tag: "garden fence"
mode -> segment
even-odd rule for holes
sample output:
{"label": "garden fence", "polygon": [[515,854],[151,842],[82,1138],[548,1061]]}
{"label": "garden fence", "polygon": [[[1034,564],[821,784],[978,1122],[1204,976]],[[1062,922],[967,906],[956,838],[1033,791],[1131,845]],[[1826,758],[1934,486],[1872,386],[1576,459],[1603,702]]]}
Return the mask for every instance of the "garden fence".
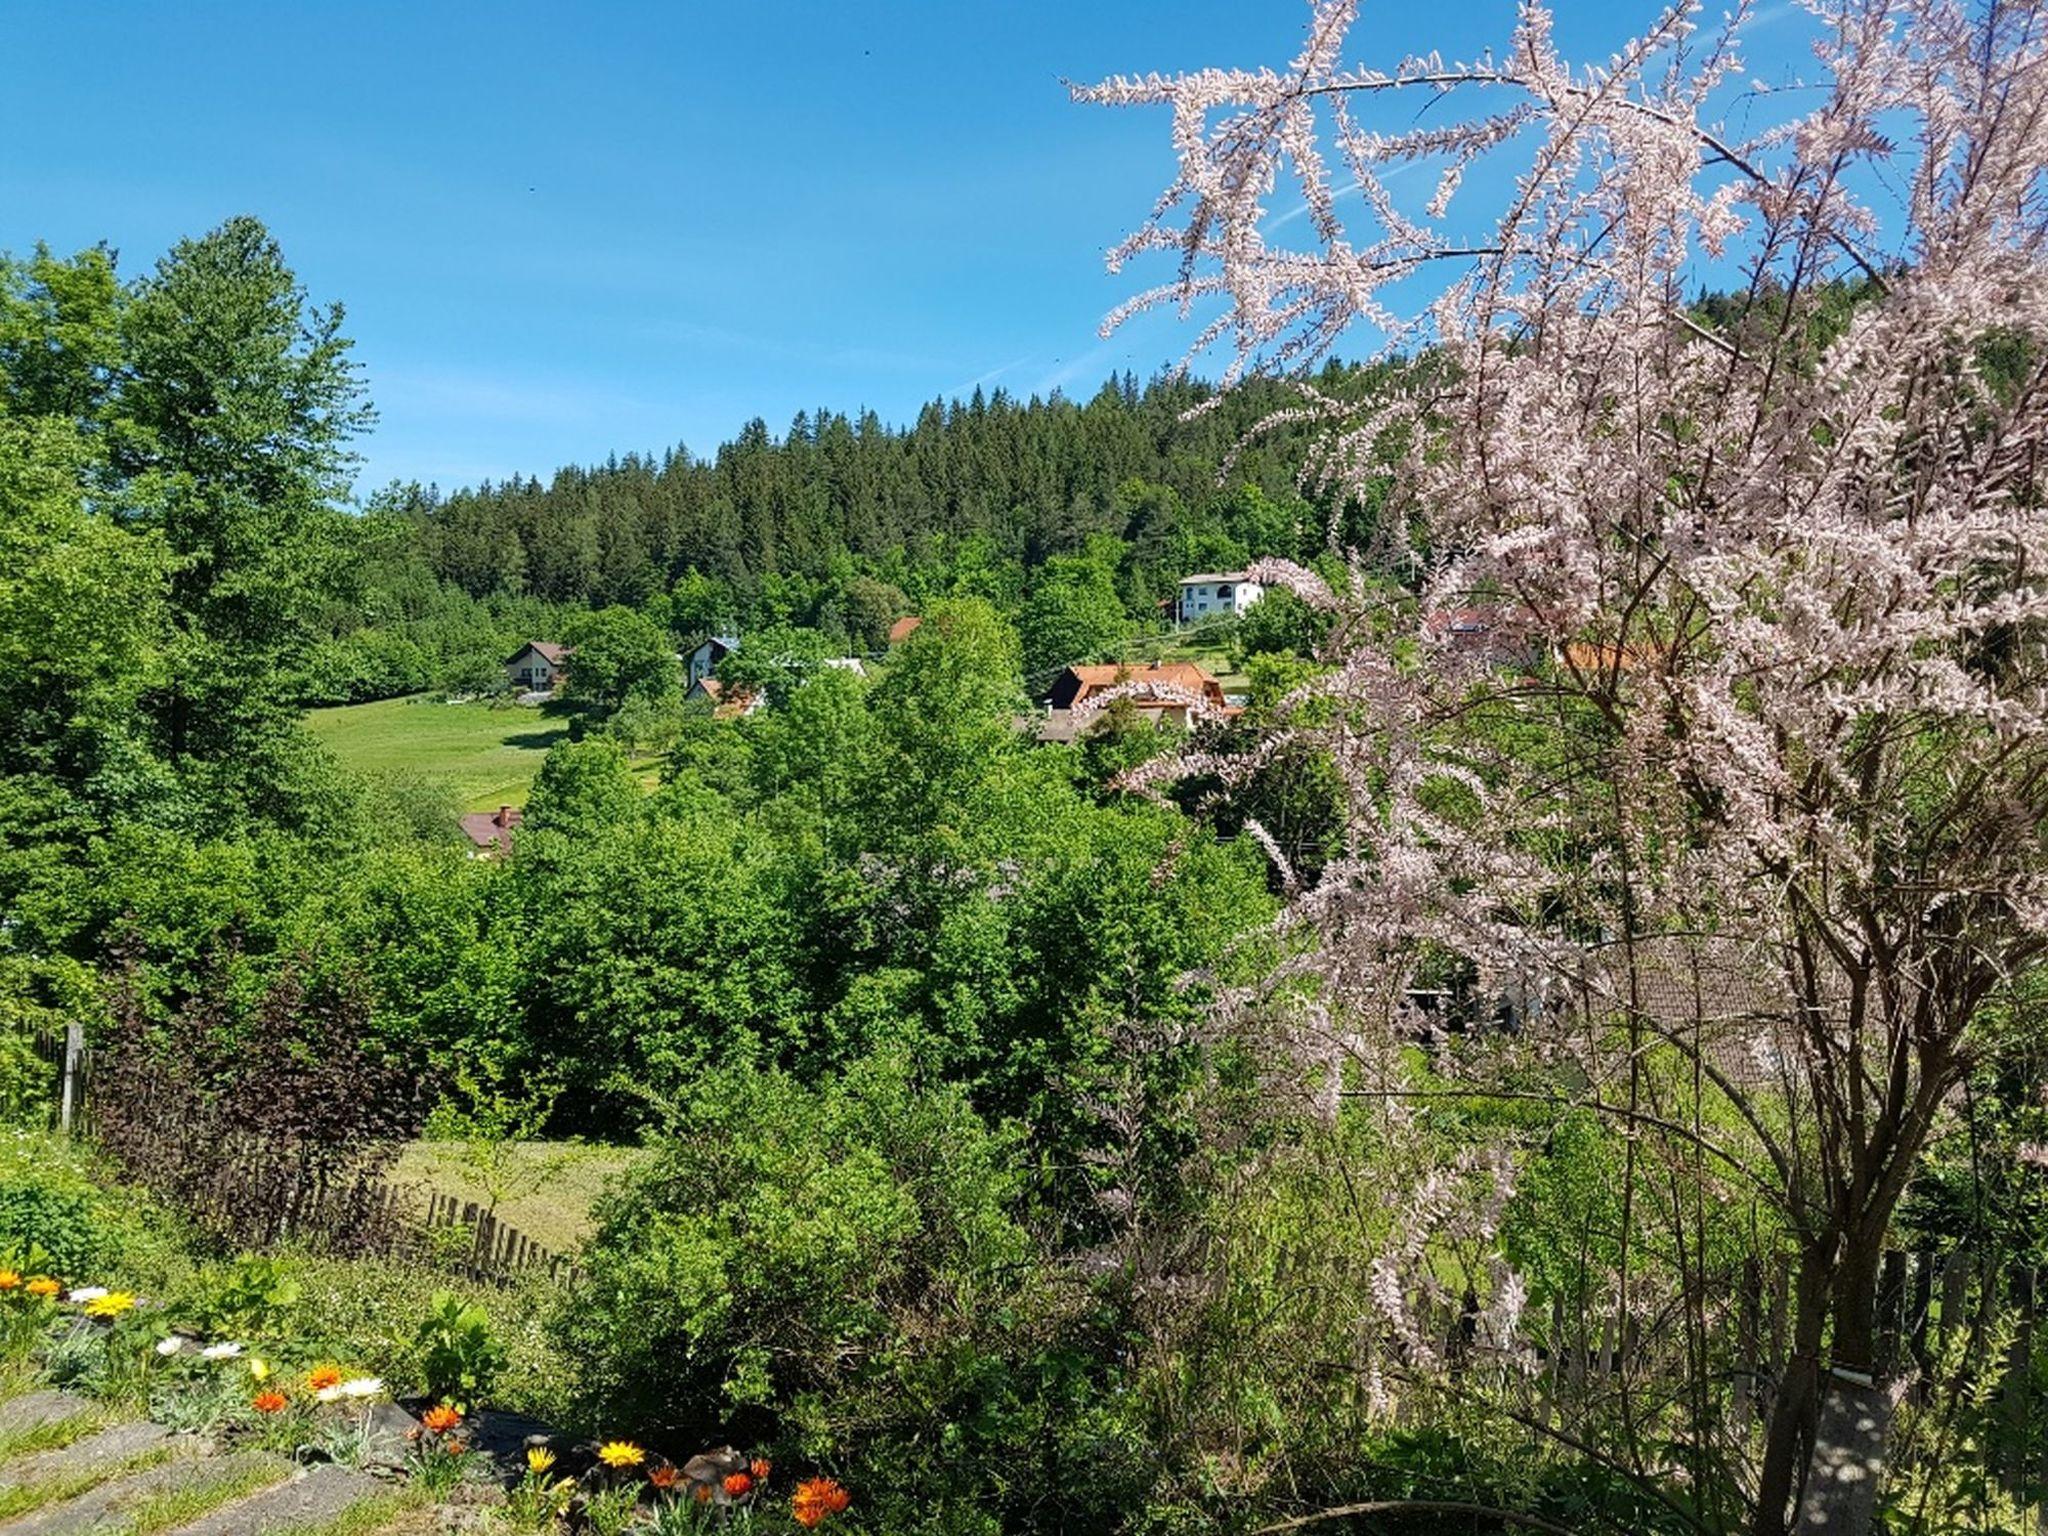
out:
{"label": "garden fence", "polygon": [[[444,1192],[380,1178],[366,1181],[305,1179],[286,1155],[273,1160],[251,1159],[246,1150],[223,1166],[223,1178],[239,1186],[277,1185],[280,1197],[268,1203],[278,1214],[267,1241],[280,1243],[301,1235],[345,1228],[364,1234],[364,1246],[388,1254],[417,1254],[480,1282],[500,1283],[537,1274],[567,1286],[579,1273],[571,1255],[544,1246],[481,1205]],[[91,1054],[76,1023],[66,1029],[42,1028],[30,1035],[32,1053],[48,1065],[54,1087],[48,1110],[51,1124],[68,1133],[88,1134],[93,1130]],[[7,1106],[18,1115],[31,1113],[34,1100]]]}

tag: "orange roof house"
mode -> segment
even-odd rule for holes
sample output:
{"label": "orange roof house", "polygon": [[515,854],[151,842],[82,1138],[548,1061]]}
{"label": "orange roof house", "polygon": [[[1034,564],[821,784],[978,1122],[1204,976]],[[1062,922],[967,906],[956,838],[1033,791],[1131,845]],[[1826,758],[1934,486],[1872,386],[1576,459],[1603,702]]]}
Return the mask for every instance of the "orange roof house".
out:
{"label": "orange roof house", "polygon": [[887,632],[887,644],[892,647],[901,643],[922,624],[922,618],[917,615],[907,615],[894,620]]}
{"label": "orange roof house", "polygon": [[[1192,662],[1157,662],[1141,667],[1119,664],[1073,666],[1065,669],[1043,701],[1053,710],[1071,709],[1112,688],[1147,684],[1199,696],[1211,707],[1220,711],[1228,705],[1220,683]],[[1131,699],[1136,708],[1152,710],[1186,709],[1178,700],[1150,699],[1135,693]]]}

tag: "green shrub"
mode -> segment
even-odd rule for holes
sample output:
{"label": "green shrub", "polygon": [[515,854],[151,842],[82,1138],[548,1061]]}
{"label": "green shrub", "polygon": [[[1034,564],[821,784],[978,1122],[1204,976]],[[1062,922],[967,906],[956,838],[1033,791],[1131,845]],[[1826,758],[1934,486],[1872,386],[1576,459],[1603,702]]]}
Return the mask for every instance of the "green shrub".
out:
{"label": "green shrub", "polygon": [[107,1184],[90,1150],[55,1133],[0,1129],[0,1257],[24,1262],[32,1249],[42,1250],[36,1268],[45,1268],[71,1284],[104,1283],[157,1291],[189,1268],[184,1223],[141,1192]]}
{"label": "green shrub", "polygon": [[[433,1311],[437,1296],[451,1289],[446,1271],[400,1259],[296,1258],[293,1269],[304,1291],[300,1311],[308,1330],[317,1329],[319,1354],[383,1378],[401,1393],[427,1381],[426,1352],[418,1320]],[[505,1365],[489,1393],[492,1406],[532,1415],[566,1427],[575,1427],[569,1392],[569,1370],[547,1321],[561,1297],[557,1286],[538,1274],[488,1288],[492,1331],[505,1353]]]}
{"label": "green shrub", "polygon": [[876,1059],[816,1087],[777,1072],[725,1071],[706,1077],[657,1151],[600,1210],[600,1231],[584,1249],[585,1277],[560,1311],[559,1330],[587,1425],[636,1436],[678,1457],[719,1441],[770,1448],[792,1466],[825,1466],[852,1486],[874,1528],[901,1532],[1108,1529],[1140,1501],[1152,1475],[1143,1435],[1117,1373],[1122,1341],[1089,1294],[1043,1263],[1027,1226],[1026,1161],[1009,1132],[988,1127],[956,1088],[919,1090],[899,1063]]}
{"label": "green shrub", "polygon": [[294,1310],[303,1290],[286,1260],[245,1253],[229,1264],[204,1270],[197,1278],[191,1297],[179,1310],[183,1319],[205,1338],[251,1342],[277,1336]]}
{"label": "green shrub", "polygon": [[422,1388],[429,1398],[451,1403],[465,1411],[490,1392],[505,1364],[505,1351],[492,1332],[488,1314],[482,1306],[444,1291],[434,1294],[429,1311],[415,1338],[421,1353]]}

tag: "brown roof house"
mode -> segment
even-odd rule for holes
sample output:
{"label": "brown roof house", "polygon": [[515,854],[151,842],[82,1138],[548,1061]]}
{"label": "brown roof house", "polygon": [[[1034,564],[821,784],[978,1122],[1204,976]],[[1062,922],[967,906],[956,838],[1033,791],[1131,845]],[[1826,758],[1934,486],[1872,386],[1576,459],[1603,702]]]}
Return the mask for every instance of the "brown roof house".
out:
{"label": "brown roof house", "polygon": [[523,815],[521,809],[503,804],[496,812],[480,812],[465,814],[460,819],[461,829],[473,846],[471,856],[477,858],[500,858],[511,852],[513,831],[522,823]]}
{"label": "brown roof house", "polygon": [[685,694],[685,701],[700,699],[710,700],[712,717],[719,720],[739,718],[754,713],[765,704],[765,697],[755,691],[743,689],[731,690],[719,679],[708,675],[695,680]]}
{"label": "brown roof house", "polygon": [[1196,712],[1228,716],[1236,714],[1216,679],[1192,662],[1156,662],[1143,666],[1116,664],[1071,666],[1064,671],[1044,699],[1047,714],[1038,722],[1037,735],[1044,741],[1072,741],[1087,728],[1089,710],[1077,721],[1073,712],[1115,689],[1129,690],[1120,696],[1154,725],[1166,723],[1187,727]]}
{"label": "brown roof house", "polygon": [[523,692],[554,692],[560,685],[566,673],[570,648],[554,642],[530,640],[504,662],[509,685]]}
{"label": "brown roof house", "polygon": [[906,615],[895,620],[887,631],[887,644],[892,647],[900,644],[922,624],[922,618],[917,615]]}

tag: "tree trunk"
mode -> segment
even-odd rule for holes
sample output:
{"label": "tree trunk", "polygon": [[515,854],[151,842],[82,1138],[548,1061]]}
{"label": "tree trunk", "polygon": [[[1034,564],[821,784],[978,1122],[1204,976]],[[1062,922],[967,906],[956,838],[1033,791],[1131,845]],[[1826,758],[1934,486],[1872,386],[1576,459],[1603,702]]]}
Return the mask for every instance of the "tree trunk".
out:
{"label": "tree trunk", "polygon": [[1799,1532],[1827,1533],[1831,1536],[1865,1536],[1874,1528],[1877,1487],[1883,1471],[1891,1408],[1888,1396],[1876,1386],[1877,1286],[1886,1222],[1868,1223],[1847,1237],[1830,1282],[1832,1326],[1829,1373],[1818,1382],[1822,1389],[1797,1525]]}
{"label": "tree trunk", "polygon": [[1795,1283],[1793,1336],[1784,1371],[1772,1395],[1752,1529],[1754,1536],[1786,1536],[1788,1512],[1797,1486],[1802,1451],[1812,1435],[1819,1402],[1819,1361],[1831,1303],[1829,1255],[1825,1250],[1809,1247],[1802,1251]]}

